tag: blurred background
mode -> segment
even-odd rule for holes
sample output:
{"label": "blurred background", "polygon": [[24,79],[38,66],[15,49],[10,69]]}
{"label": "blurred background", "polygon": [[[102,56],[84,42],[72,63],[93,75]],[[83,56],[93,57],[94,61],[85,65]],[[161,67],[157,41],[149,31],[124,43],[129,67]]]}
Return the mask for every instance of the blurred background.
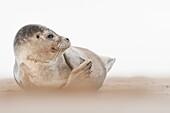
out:
{"label": "blurred background", "polygon": [[170,46],[170,0],[35,0],[30,0],[26,1],[20,0],[6,0],[4,1],[0,1],[0,12],[1,16],[0,21],[0,68],[0,78],[6,78],[13,77],[14,54],[13,53],[13,42],[15,35],[19,29],[23,26],[27,24],[41,24],[46,26],[50,28],[59,34],[69,38],[74,46],[79,46],[87,48],[99,54],[116,58],[117,60],[115,64],[109,74],[109,77],[114,76],[124,77],[137,76],[159,77],[170,76],[170,52],[169,54]]}

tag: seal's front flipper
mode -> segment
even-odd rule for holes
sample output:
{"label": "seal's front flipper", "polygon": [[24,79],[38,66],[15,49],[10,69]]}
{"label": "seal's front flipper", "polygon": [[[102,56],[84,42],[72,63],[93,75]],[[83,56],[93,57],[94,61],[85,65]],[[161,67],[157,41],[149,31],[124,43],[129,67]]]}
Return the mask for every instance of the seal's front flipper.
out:
{"label": "seal's front flipper", "polygon": [[91,76],[89,76],[92,71],[91,72],[92,65],[92,61],[91,60],[88,60],[84,61],[81,65],[74,69],[72,71],[69,77],[70,78],[83,79],[89,78]]}
{"label": "seal's front flipper", "polygon": [[86,60],[73,48],[68,48],[70,49],[66,50],[63,56],[64,56],[65,60],[68,65],[72,70],[78,67],[79,65],[80,67],[80,63],[81,64]]}
{"label": "seal's front flipper", "polygon": [[102,60],[106,68],[107,72],[111,69],[116,60],[115,58],[106,57],[104,56],[100,56],[100,57]]}
{"label": "seal's front flipper", "polygon": [[71,71],[73,72],[71,72],[65,85],[66,88],[76,88],[74,89],[80,88],[80,89],[88,87],[93,87],[89,85],[93,85],[92,81],[91,80],[89,75],[90,75],[92,71],[91,70],[92,66],[92,62],[91,60],[87,60],[85,61],[80,65],[76,68]]}

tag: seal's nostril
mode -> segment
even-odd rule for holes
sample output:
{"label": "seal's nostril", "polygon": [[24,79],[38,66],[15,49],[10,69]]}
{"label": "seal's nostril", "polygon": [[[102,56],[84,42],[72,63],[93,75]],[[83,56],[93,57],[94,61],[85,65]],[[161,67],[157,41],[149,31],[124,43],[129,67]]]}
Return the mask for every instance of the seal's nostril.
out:
{"label": "seal's nostril", "polygon": [[69,39],[67,38],[64,40],[69,41]]}

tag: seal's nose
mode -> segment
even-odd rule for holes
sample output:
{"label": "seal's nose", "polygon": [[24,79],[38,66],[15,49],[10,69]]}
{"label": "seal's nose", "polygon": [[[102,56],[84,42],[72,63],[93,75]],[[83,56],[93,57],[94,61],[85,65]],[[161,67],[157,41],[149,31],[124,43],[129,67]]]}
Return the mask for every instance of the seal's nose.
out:
{"label": "seal's nose", "polygon": [[67,38],[64,39],[68,42],[69,42],[69,39]]}

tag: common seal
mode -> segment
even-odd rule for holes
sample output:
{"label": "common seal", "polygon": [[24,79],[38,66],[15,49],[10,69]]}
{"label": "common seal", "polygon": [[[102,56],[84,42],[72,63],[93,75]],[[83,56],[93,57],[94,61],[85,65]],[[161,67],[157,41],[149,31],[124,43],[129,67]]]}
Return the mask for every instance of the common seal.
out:
{"label": "common seal", "polygon": [[21,88],[40,87],[52,87],[57,89],[62,87],[69,86],[74,83],[73,81],[82,79],[82,81],[89,80],[94,83],[95,88],[98,89],[102,86],[107,73],[111,68],[115,60],[111,58],[107,57],[100,56],[91,51],[90,50],[78,47],[70,46],[71,44],[69,39],[59,35],[50,29],[44,26],[31,24],[32,25],[27,25],[21,28],[17,33],[14,40],[14,45],[15,63],[13,73],[14,71],[14,77],[16,81]]}

